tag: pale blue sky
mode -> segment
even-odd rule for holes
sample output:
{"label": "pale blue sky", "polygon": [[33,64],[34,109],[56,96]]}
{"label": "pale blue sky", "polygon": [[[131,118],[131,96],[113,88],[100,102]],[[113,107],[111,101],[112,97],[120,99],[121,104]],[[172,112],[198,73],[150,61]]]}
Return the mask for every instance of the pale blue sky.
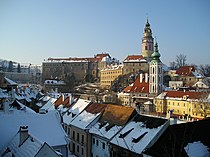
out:
{"label": "pale blue sky", "polygon": [[116,58],[121,61],[129,54],[140,54],[141,50],[141,41],[143,34],[143,30],[146,20],[146,16],[148,15],[153,33],[153,37],[156,36],[159,44],[159,48],[161,55],[161,60],[166,64],[175,60],[176,55],[181,53],[187,55],[187,63],[202,64],[210,63],[210,0],[102,0],[10,0],[0,0],[0,58],[4,59],[17,61],[23,63],[41,64],[43,60],[52,57],[91,57],[95,54],[105,52],[109,52],[111,56]]}

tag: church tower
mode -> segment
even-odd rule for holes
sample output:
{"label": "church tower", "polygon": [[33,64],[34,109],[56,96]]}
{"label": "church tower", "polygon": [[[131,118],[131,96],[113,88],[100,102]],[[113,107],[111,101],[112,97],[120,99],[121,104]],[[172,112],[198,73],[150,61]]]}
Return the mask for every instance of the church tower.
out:
{"label": "church tower", "polygon": [[158,49],[158,45],[156,41],[154,48],[155,49],[153,54],[151,56],[151,60],[149,64],[149,76],[150,74],[149,81],[149,93],[153,96],[155,96],[161,93],[162,92],[163,80],[163,76],[162,63],[160,59],[160,54]]}
{"label": "church tower", "polygon": [[148,21],[148,18],[147,18],[144,30],[144,32],[142,40],[142,56],[148,61],[152,60],[151,59],[151,56],[154,51],[154,45],[153,40],[154,40],[152,36],[152,30],[150,29],[150,25]]}

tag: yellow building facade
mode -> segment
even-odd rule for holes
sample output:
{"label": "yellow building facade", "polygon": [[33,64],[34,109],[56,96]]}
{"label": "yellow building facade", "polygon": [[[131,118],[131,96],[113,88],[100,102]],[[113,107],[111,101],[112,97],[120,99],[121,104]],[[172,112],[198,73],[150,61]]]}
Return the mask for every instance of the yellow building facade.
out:
{"label": "yellow building facade", "polygon": [[123,65],[114,65],[110,66],[106,66],[108,67],[100,71],[100,86],[103,88],[110,88],[112,84],[113,81],[119,76],[123,74]]}
{"label": "yellow building facade", "polygon": [[175,116],[176,116],[181,119],[192,120],[196,120],[205,118],[210,116],[210,103],[203,99],[201,99],[201,95],[204,93],[198,92],[194,92],[174,91],[167,91],[169,92],[164,92],[162,93],[154,99],[154,103],[156,108],[156,112],[160,114],[165,114],[167,115],[170,111],[174,117]]}

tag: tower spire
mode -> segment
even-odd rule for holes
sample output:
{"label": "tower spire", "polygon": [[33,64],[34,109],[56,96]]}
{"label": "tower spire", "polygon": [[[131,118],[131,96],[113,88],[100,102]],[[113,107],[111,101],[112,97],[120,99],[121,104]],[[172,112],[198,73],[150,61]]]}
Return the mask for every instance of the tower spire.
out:
{"label": "tower spire", "polygon": [[150,61],[151,57],[151,55],[154,51],[154,45],[153,40],[154,40],[152,36],[152,30],[151,30],[148,18],[148,15],[146,18],[146,23],[144,28],[144,32],[142,40],[142,54],[144,58],[148,61]]}

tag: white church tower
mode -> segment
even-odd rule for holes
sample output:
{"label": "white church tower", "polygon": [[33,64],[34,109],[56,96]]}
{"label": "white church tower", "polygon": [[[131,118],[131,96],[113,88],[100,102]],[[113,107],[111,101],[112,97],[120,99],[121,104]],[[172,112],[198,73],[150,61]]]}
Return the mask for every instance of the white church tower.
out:
{"label": "white church tower", "polygon": [[160,54],[158,49],[158,45],[156,41],[154,48],[154,51],[151,56],[152,59],[151,60],[149,64],[149,92],[151,95],[152,96],[156,96],[162,92],[163,84],[163,76],[162,63],[160,59]]}

